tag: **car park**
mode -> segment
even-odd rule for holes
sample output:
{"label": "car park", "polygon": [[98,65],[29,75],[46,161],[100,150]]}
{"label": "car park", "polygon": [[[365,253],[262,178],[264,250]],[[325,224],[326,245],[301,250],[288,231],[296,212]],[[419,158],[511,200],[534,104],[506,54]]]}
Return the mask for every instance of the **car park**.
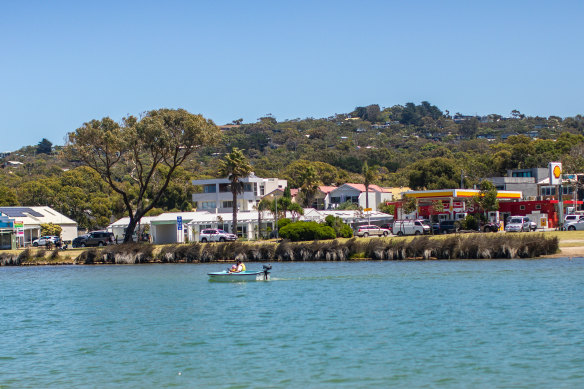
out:
{"label": "car park", "polygon": [[75,248],[79,247],[96,246],[105,246],[114,243],[114,237],[113,233],[105,231],[94,231],[87,234],[79,236],[72,241],[72,246]]}
{"label": "car park", "polygon": [[200,232],[199,240],[204,243],[209,242],[220,242],[233,241],[237,240],[237,236],[235,234],[229,233],[223,230],[219,229],[205,229]]}
{"label": "car park", "polygon": [[536,223],[531,221],[528,217],[524,216],[512,216],[508,218],[507,224],[505,227],[505,232],[519,232],[526,231],[524,232],[535,231],[537,228]]}
{"label": "car park", "polygon": [[61,239],[57,236],[42,236],[37,239],[33,240],[32,244],[34,247],[52,245],[56,245],[60,240]]}
{"label": "car park", "polygon": [[391,233],[389,229],[383,228],[379,226],[375,225],[360,225],[362,226],[358,226],[355,232],[355,235],[360,237],[379,236],[387,236]]}

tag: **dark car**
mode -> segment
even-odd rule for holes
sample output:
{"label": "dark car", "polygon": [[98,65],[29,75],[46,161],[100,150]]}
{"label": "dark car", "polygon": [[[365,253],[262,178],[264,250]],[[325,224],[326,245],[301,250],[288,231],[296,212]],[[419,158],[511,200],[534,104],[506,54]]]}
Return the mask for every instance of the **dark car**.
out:
{"label": "dark car", "polygon": [[483,232],[495,232],[499,231],[499,224],[495,222],[484,222],[486,223],[482,224],[481,229]]}
{"label": "dark car", "polygon": [[72,243],[72,247],[100,246],[105,246],[114,242],[114,237],[113,233],[105,231],[93,231],[88,234],[80,236],[74,239]]}
{"label": "dark car", "polygon": [[457,232],[460,230],[460,223],[459,221],[451,220],[443,220],[438,223],[437,233],[442,234],[452,233]]}

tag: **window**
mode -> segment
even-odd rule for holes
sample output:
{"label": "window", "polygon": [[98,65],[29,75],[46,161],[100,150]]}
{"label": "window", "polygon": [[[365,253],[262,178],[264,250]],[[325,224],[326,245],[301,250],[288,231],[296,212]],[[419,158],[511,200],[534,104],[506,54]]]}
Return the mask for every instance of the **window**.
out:
{"label": "window", "polygon": [[260,196],[264,196],[265,194],[265,189],[264,185],[260,185]]}
{"label": "window", "polygon": [[520,205],[520,210],[525,210],[525,205]]}
{"label": "window", "polygon": [[224,184],[219,184],[219,190],[221,193],[230,192],[230,184],[228,183],[222,183]]}
{"label": "window", "polygon": [[541,188],[541,192],[540,192],[542,196],[552,196],[556,194],[556,188],[553,186],[542,186]]}
{"label": "window", "polygon": [[336,204],[340,204],[341,200],[340,202],[340,197],[331,197],[331,203]]}
{"label": "window", "polygon": [[252,186],[253,186],[252,183],[245,183],[244,186],[244,192],[254,192],[254,190]]}
{"label": "window", "polygon": [[223,201],[222,204],[222,208],[232,208],[233,206],[233,201]]}
{"label": "window", "polygon": [[535,207],[536,210],[541,210],[541,204],[536,204]]}
{"label": "window", "polygon": [[216,193],[216,186],[215,184],[211,184],[209,185],[204,185],[203,187],[204,193]]}
{"label": "window", "polygon": [[212,209],[216,208],[216,202],[214,201],[209,201],[205,202],[201,202],[201,209],[203,210]]}
{"label": "window", "polygon": [[359,196],[349,196],[348,198],[347,196],[347,201],[351,201],[349,202],[354,203],[358,204],[359,202]]}
{"label": "window", "polygon": [[531,171],[527,171],[525,172],[514,172],[512,173],[512,177],[533,177],[532,173]]}

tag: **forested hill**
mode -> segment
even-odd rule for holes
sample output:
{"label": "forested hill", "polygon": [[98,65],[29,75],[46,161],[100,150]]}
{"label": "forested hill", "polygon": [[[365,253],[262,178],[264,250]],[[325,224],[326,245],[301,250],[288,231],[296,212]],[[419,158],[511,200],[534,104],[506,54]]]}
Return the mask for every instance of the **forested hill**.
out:
{"label": "forested hill", "polygon": [[[507,117],[496,114],[478,117],[443,111],[426,101],[418,105],[411,103],[382,109],[377,105],[358,107],[352,112],[319,119],[312,118],[278,121],[269,114],[253,123],[242,123],[241,119],[221,127],[223,136],[218,146],[202,149],[180,169],[156,212],[171,210],[191,210],[190,200],[193,189],[189,179],[216,177],[219,160],[234,147],[243,149],[258,176],[286,178],[292,187],[297,187],[302,173],[310,166],[316,170],[323,184],[341,184],[345,182],[363,182],[361,171],[365,162],[376,171],[374,183],[386,186],[406,186],[433,189],[458,187],[462,175],[467,186],[475,184],[485,177],[504,175],[507,169],[519,168],[546,167],[549,161],[563,161],[565,173],[584,173],[584,117],[528,117],[515,110]],[[92,171],[60,157],[60,147],[52,147],[44,138],[39,143],[2,156],[0,174],[0,205],[48,205],[77,220],[82,227],[93,228],[106,226],[111,220],[124,215],[121,201]]]}

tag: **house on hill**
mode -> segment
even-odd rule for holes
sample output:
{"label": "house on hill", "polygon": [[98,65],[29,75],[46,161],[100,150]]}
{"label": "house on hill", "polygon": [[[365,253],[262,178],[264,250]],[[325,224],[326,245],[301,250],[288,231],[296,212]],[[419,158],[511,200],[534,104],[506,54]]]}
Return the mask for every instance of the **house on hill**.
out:
{"label": "house on hill", "polygon": [[[367,195],[365,186],[364,184],[346,183],[329,192],[329,204],[325,207],[328,209],[335,209],[345,202],[350,202],[358,205],[363,208],[366,208],[367,201],[366,200]],[[376,212],[378,204],[387,202],[393,200],[392,191],[388,188],[383,188],[376,185],[369,185],[369,189],[368,193],[369,199],[369,208]]]}

